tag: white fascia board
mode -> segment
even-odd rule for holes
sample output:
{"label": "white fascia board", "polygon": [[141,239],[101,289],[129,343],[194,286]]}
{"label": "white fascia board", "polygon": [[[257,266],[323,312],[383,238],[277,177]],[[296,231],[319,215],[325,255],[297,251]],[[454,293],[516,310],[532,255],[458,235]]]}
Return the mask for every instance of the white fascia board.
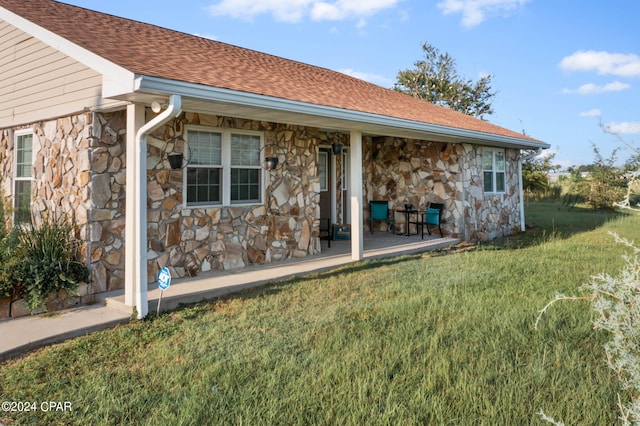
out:
{"label": "white fascia board", "polygon": [[136,91],[149,92],[159,95],[179,94],[185,97],[222,102],[259,108],[270,109],[294,113],[310,115],[387,127],[414,131],[419,133],[440,135],[469,142],[474,141],[485,145],[489,144],[520,149],[549,148],[548,144],[506,136],[480,132],[401,119],[392,117],[290,100],[190,83],[145,76],[139,76],[137,80]]}
{"label": "white fascia board", "polygon": [[3,20],[57,50],[72,58],[103,75],[103,98],[109,98],[124,93],[131,93],[134,89],[134,73],[56,34],[0,6],[0,20]]}

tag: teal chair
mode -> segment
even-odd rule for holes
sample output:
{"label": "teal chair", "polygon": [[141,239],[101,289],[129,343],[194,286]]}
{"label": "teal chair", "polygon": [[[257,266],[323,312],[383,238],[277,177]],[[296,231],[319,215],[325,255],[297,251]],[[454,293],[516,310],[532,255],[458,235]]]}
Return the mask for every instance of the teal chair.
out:
{"label": "teal chair", "polygon": [[373,222],[386,222],[387,230],[391,229],[392,233],[395,234],[394,227],[394,220],[393,213],[388,207],[388,201],[369,201],[370,211],[370,215],[369,219],[370,223],[370,230],[373,235]]}
{"label": "teal chair", "polygon": [[[438,226],[441,237],[444,237],[441,229],[442,217],[444,209],[444,204],[436,203],[431,203],[427,209],[425,213],[425,219],[424,224],[427,228],[428,234],[431,236],[430,225]],[[422,239],[424,236],[424,227],[422,233]]]}

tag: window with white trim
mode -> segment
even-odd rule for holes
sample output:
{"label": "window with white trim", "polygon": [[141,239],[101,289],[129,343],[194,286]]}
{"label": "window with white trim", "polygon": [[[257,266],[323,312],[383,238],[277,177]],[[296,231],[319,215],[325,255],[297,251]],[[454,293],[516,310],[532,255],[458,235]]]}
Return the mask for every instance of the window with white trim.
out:
{"label": "window with white trim", "polygon": [[328,183],[328,174],[329,168],[328,164],[329,160],[329,155],[327,151],[319,151],[319,163],[318,165],[319,169],[320,187],[320,191],[324,192],[329,190]]}
{"label": "window with white trim", "polygon": [[31,223],[31,192],[33,164],[33,133],[29,131],[27,132],[16,132],[14,136],[15,157],[14,194],[14,224],[18,224]]}
{"label": "window with white trim", "polygon": [[349,171],[349,167],[348,148],[343,148],[342,155],[342,189],[347,191],[348,187]]}
{"label": "window with white trim", "polygon": [[225,129],[215,129],[200,127],[187,128],[186,140],[190,154],[189,163],[186,167],[185,180],[186,206],[192,207],[249,204],[257,204],[262,203],[264,190],[263,183],[263,171],[261,167],[261,148],[263,144],[263,137],[261,133],[240,131]]}
{"label": "window with white trim", "polygon": [[505,170],[505,152],[503,149],[483,148],[483,167],[484,193],[502,193],[506,191],[505,180],[506,175]]}

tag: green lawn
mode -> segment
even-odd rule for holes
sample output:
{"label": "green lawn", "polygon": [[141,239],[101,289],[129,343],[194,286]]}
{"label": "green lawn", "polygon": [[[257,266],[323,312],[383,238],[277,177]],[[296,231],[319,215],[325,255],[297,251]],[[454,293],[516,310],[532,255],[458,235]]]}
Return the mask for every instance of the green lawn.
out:
{"label": "green lawn", "polygon": [[129,424],[170,425],[235,424],[409,425],[418,424],[486,425],[545,424],[536,413],[542,408],[547,414],[568,424],[614,424],[617,419],[618,382],[606,365],[603,345],[609,336],[591,329],[592,312],[588,302],[559,302],[542,318],[538,331],[533,328],[539,310],[559,292],[573,295],[590,276],[602,272],[614,273],[622,266],[625,249],[606,234],[610,229],[632,239],[640,239],[640,217],[606,214],[539,203],[528,206],[527,221],[538,225],[530,232],[469,251],[449,251],[359,263],[318,275],[292,280],[204,305],[200,305],[78,339],[1,365],[0,401],[70,401],[73,409],[65,412],[0,413],[0,422],[7,424]]}

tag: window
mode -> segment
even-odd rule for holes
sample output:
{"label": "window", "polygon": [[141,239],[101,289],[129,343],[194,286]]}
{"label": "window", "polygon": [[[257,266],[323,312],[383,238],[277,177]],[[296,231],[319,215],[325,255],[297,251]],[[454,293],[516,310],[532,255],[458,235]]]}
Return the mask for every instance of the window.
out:
{"label": "window", "polygon": [[484,188],[484,192],[491,193],[500,193],[505,192],[505,154],[503,149],[493,149],[485,148],[483,151],[483,168]]}
{"label": "window", "polygon": [[349,171],[349,167],[348,148],[343,148],[342,155],[342,189],[346,191],[348,188]]}
{"label": "window", "polygon": [[252,203],[261,201],[261,175],[260,158],[261,138],[257,135],[237,134],[233,133],[231,136],[231,203]]}
{"label": "window", "polygon": [[319,167],[320,189],[322,191],[328,191],[328,172],[329,168],[328,166],[329,156],[327,151],[319,151]]}
{"label": "window", "polygon": [[32,173],[33,165],[32,161],[33,145],[33,133],[30,132],[26,133],[15,133],[15,167],[14,190],[14,224],[31,223],[31,193]]}
{"label": "window", "polygon": [[187,141],[190,153],[190,159],[186,169],[186,206],[209,206],[239,204],[251,204],[260,203],[263,198],[262,171],[260,159],[262,143],[262,138],[260,134],[201,128],[192,128],[187,130]]}

